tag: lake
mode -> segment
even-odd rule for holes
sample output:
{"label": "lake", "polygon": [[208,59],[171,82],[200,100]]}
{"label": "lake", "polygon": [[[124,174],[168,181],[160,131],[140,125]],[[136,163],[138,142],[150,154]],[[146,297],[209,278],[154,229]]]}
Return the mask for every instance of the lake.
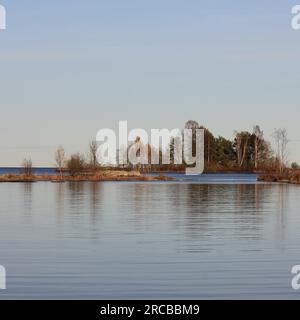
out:
{"label": "lake", "polygon": [[[33,174],[38,175],[56,175],[57,173],[57,172],[55,168],[33,168],[32,170]],[[19,167],[15,167],[5,168],[1,167],[3,168],[0,168],[0,175],[11,174],[22,174],[23,169]]]}
{"label": "lake", "polygon": [[300,187],[295,185],[256,183],[256,175],[223,175],[215,174],[196,177],[175,176],[179,181],[165,182],[77,182],[57,184],[48,182],[0,184],[0,265],[5,266],[7,274],[7,290],[0,290],[0,299],[47,299],[51,298],[112,299],[232,299],[264,298],[275,299],[300,299],[300,293],[291,288],[291,267],[300,263]]}

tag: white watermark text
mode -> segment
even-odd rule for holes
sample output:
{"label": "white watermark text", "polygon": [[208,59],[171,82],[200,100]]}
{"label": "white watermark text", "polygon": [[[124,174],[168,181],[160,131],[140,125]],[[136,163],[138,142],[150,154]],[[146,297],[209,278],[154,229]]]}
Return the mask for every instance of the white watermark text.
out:
{"label": "white watermark text", "polygon": [[0,265],[0,290],[5,290],[6,288],[6,271],[4,267]]}
{"label": "white watermark text", "polygon": [[300,5],[296,5],[292,7],[292,11],[291,12],[293,16],[291,21],[291,25],[292,29],[296,30],[300,30]]}
{"label": "white watermark text", "polygon": [[5,30],[6,28],[6,10],[4,6],[2,5],[0,5],[0,30]]}

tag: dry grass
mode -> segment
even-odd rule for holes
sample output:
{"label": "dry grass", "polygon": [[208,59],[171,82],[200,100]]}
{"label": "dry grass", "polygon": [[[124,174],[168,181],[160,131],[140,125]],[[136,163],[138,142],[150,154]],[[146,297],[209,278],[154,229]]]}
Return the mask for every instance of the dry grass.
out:
{"label": "dry grass", "polygon": [[271,174],[263,175],[258,177],[258,181],[270,182],[289,183],[296,184],[300,184],[300,171],[298,170],[292,170],[284,174]]}
{"label": "dry grass", "polygon": [[0,182],[37,182],[41,181],[50,182],[55,182],[90,181],[144,181],[163,181],[174,180],[165,176],[161,176],[155,177],[142,175],[136,171],[101,171],[101,172],[90,174],[80,174],[73,176],[64,176],[62,177],[58,175],[53,176],[45,175],[34,175],[30,176],[22,175],[15,175],[9,174],[0,176]]}

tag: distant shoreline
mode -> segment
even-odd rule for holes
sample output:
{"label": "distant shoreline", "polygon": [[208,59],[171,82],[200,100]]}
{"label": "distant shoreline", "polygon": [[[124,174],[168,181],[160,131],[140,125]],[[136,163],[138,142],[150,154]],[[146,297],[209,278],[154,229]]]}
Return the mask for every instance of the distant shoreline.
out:
{"label": "distant shoreline", "polygon": [[[156,171],[144,172],[113,169],[106,169],[102,168],[101,170],[79,172],[73,175],[65,170],[60,175],[56,168],[32,168],[31,174],[24,174],[22,168],[0,168],[0,183],[17,183],[52,182],[56,183],[69,182],[94,182],[117,181],[122,181],[126,182],[135,181],[173,181],[177,179],[167,176],[169,174],[185,174],[185,171],[172,171],[168,170],[162,171]],[[227,172],[206,172],[210,174],[253,174],[253,172],[244,172],[229,171]],[[5,172],[1,174],[1,170]]]}
{"label": "distant shoreline", "polygon": [[288,184],[293,184],[300,185],[300,173],[297,169],[297,171],[293,171],[283,174],[270,174],[262,175],[258,177],[258,181],[263,182],[283,183]]}
{"label": "distant shoreline", "polygon": [[[29,175],[23,174],[23,169],[20,167],[0,167],[0,183],[23,183],[46,182],[60,183],[65,182],[89,182],[122,181],[126,182],[141,181],[173,181],[177,178],[166,176],[169,174],[185,174],[185,171],[179,170],[154,170],[147,172],[143,172],[131,170],[122,170],[115,168],[106,169],[101,167],[101,170],[91,171],[89,170],[72,175],[65,170],[60,175],[56,168],[52,167],[44,167],[32,168],[32,173]],[[269,172],[244,170],[236,170],[236,168],[231,170],[209,171],[204,172],[204,174],[256,174],[258,182],[284,183],[291,184],[300,184],[300,170],[291,170],[283,174]]]}
{"label": "distant shoreline", "polygon": [[29,175],[21,174],[8,174],[0,175],[0,183],[30,182],[75,182],[85,182],[92,181],[90,182],[113,181],[164,181],[175,180],[163,175],[155,176],[151,176],[143,175],[136,171],[132,171],[128,172],[124,171],[102,171],[104,172],[89,174],[63,175],[49,175],[45,174],[43,175],[37,175],[33,174]]}
{"label": "distant shoreline", "polygon": [[[207,173],[212,174],[214,173],[219,174],[232,174],[236,173],[241,174],[266,174],[269,173],[265,170],[250,170],[246,168],[232,167],[224,168],[226,167],[216,168],[213,169],[208,167],[204,170],[203,174]],[[173,174],[185,174],[186,170],[186,166],[182,168],[178,168],[162,169],[139,170],[141,174],[164,174],[168,173]],[[59,174],[59,170],[55,167],[32,167],[32,171],[37,175],[38,172],[42,172],[46,174],[53,173]],[[24,167],[0,167],[0,176],[2,171],[6,174],[22,174]],[[130,169],[114,167],[101,167],[95,170],[98,172],[103,171],[127,171],[125,172],[136,171]],[[62,173],[68,173],[67,169],[62,169]],[[94,172],[88,169],[83,172]]]}

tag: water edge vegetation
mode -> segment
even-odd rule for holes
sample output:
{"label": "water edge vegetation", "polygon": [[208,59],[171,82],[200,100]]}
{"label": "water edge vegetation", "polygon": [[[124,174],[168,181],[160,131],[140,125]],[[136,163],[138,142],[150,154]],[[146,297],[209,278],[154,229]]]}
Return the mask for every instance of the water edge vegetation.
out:
{"label": "water edge vegetation", "polygon": [[[287,149],[289,141],[286,129],[276,129],[273,135],[275,150],[271,148],[271,143],[264,138],[264,134],[259,125],[254,126],[252,132],[244,131],[239,132],[235,131],[233,141],[220,136],[216,137],[206,127],[198,125],[198,122],[190,120],[185,125],[186,130],[191,128],[194,136],[197,129],[204,129],[204,147],[205,173],[259,173],[258,181],[275,182],[300,183],[300,167],[297,163],[293,163],[289,166]],[[152,165],[150,160],[148,165],[138,163],[135,165],[130,164],[113,166],[104,165],[98,162],[97,155],[98,145],[96,141],[92,141],[89,145],[89,151],[87,157],[80,153],[76,153],[67,157],[63,147],[59,146],[54,155],[56,166],[57,175],[37,175],[33,174],[33,161],[29,158],[25,159],[22,164],[22,170],[20,174],[8,174],[0,176],[0,182],[25,182],[48,181],[54,182],[77,181],[144,181],[167,180],[171,179],[162,174],[166,172],[184,172],[187,166],[185,163],[181,164],[175,164],[175,138],[171,138],[168,150],[156,150],[159,154],[160,164]],[[170,152],[170,164],[162,164],[163,152]],[[193,139],[192,153],[196,148],[196,139]],[[150,159],[153,148],[148,143],[149,155]],[[137,137],[135,143],[142,143],[141,138]],[[157,176],[149,175],[151,173],[160,173]]]}

